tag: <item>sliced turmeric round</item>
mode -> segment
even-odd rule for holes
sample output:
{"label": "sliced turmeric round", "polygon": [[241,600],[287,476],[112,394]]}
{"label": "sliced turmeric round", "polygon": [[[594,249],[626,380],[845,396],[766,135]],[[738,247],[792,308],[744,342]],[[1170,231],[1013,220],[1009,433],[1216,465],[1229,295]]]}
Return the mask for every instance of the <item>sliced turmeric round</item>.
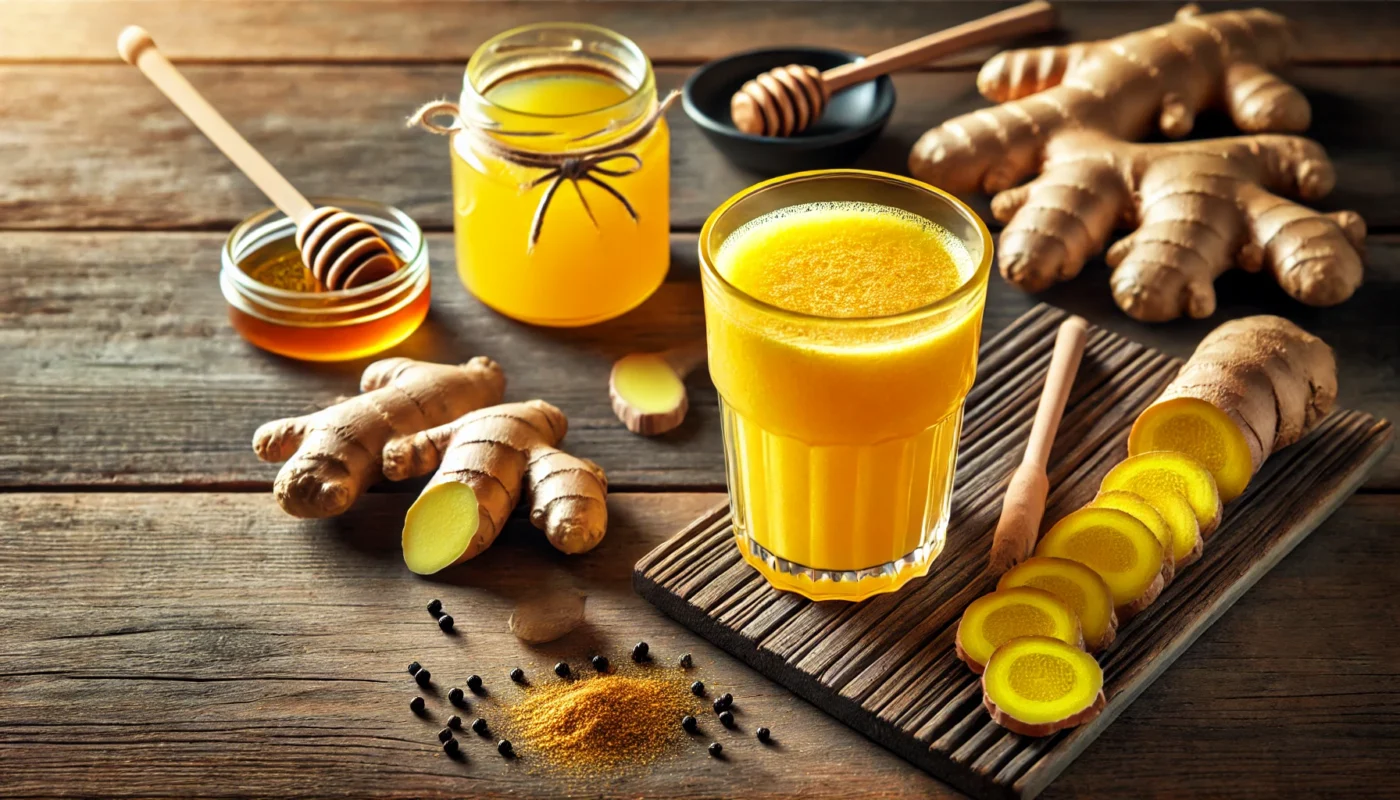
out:
{"label": "sliced turmeric round", "polygon": [[1134,493],[1121,490],[1101,492],[1090,505],[1100,505],[1099,498],[1125,494],[1134,496],[1149,504],[1166,524],[1168,536],[1165,553],[1172,563],[1174,573],[1197,560],[1203,552],[1203,540],[1195,513],[1184,496],[1175,492],[1161,492],[1148,499]]}
{"label": "sliced turmeric round", "polygon": [[1043,736],[1090,721],[1098,716],[1106,705],[1102,669],[1093,656],[1052,637],[1028,636],[1007,641],[993,653],[982,676],[983,703],[995,723],[1016,733],[1029,736]]}
{"label": "sliced turmeric round", "polygon": [[1165,583],[1163,575],[1163,549],[1150,529],[1128,513],[1110,508],[1084,507],[1065,516],[1047,532],[1037,546],[1035,555],[1064,558],[1084,564],[1100,575],[1110,589],[1118,618],[1123,622],[1155,600]]}
{"label": "sliced turmeric round", "polygon": [[1176,451],[1190,456],[1206,467],[1215,479],[1223,502],[1228,502],[1243,492],[1255,469],[1252,448],[1241,427],[1234,422],[1228,414],[1207,401],[1192,397],[1179,397],[1155,403],[1142,412],[1132,427],[1128,442],[1129,456],[1156,451]]}
{"label": "sliced turmeric round", "polygon": [[1028,587],[1049,592],[1066,604],[1078,619],[1085,645],[1090,652],[1097,652],[1109,646],[1115,638],[1117,622],[1112,594],[1104,580],[1093,570],[1081,563],[1063,558],[1035,556],[1020,563],[1003,574],[997,585],[998,592],[1018,587]]}
{"label": "sliced turmeric round", "polygon": [[[1170,583],[1175,573],[1175,555],[1172,529],[1157,509],[1137,494],[1120,490],[1099,493],[1088,505],[1096,507],[1113,508],[1129,514],[1147,526],[1158,540],[1163,549],[1164,559],[1164,580]],[[1190,517],[1194,529],[1194,516],[1183,498],[1181,506]]]}
{"label": "sliced turmeric round", "polygon": [[959,623],[955,643],[956,654],[975,672],[980,673],[988,659],[998,646],[1011,639],[1024,636],[1048,636],[1080,648],[1083,643],[1079,620],[1071,608],[1054,594],[1037,588],[1019,587],[995,591],[979,598],[968,605]]}
{"label": "sliced turmeric round", "polygon": [[1137,494],[1155,505],[1154,499],[1164,493],[1175,492],[1184,496],[1195,514],[1202,536],[1208,536],[1218,525],[1221,514],[1221,497],[1213,476],[1207,468],[1189,455],[1173,451],[1153,451],[1129,457],[1110,470],[1101,484],[1101,491],[1126,490]]}

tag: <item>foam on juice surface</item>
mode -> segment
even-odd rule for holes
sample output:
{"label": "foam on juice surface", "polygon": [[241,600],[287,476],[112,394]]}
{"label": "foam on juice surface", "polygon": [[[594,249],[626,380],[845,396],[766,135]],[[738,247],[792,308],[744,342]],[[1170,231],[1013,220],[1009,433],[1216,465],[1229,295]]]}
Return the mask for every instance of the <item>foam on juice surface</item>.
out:
{"label": "foam on juice surface", "polygon": [[823,202],[787,207],[756,218],[730,234],[715,258],[718,270],[731,283],[753,297],[780,308],[825,317],[873,317],[900,313],[925,306],[951,294],[973,273],[973,262],[964,244],[944,228],[902,209],[865,202]]}

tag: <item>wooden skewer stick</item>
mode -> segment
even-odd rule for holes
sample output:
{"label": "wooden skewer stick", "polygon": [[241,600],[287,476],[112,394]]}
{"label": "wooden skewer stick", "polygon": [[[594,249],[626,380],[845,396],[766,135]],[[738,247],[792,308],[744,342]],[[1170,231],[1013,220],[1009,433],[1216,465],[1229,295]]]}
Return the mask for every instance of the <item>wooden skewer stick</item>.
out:
{"label": "wooden skewer stick", "polygon": [[296,241],[305,265],[325,287],[335,290],[365,285],[389,276],[401,266],[401,260],[376,229],[356,216],[334,207],[315,207],[222,117],[157,48],[150,34],[139,26],[127,26],[119,36],[117,46],[122,59],[138,68],[153,84],[281,210],[297,225]]}
{"label": "wooden skewer stick", "polygon": [[745,83],[731,100],[731,118],[737,129],[746,134],[772,136],[789,136],[801,131],[821,116],[832,93],[882,75],[1000,39],[1047,30],[1055,24],[1054,8],[1043,0],[1036,0],[884,50],[861,61],[819,72],[812,66],[790,65],[773,69]]}
{"label": "wooden skewer stick", "polygon": [[1032,555],[1036,544],[1048,494],[1047,467],[1051,449],[1083,352],[1087,336],[1087,323],[1082,317],[1071,316],[1059,326],[1049,368],[1023,459],[1011,477],[992,544],[989,561],[993,574],[999,575]]}
{"label": "wooden skewer stick", "polygon": [[[688,412],[688,398],[683,382],[688,375],[707,360],[706,342],[702,339],[658,353],[631,354],[615,362],[610,377],[609,389],[613,410],[630,432],[647,436],[658,435],[679,427]],[[657,407],[651,397],[644,398],[637,396],[638,384],[653,387],[659,382],[668,385],[671,394],[665,407]]]}

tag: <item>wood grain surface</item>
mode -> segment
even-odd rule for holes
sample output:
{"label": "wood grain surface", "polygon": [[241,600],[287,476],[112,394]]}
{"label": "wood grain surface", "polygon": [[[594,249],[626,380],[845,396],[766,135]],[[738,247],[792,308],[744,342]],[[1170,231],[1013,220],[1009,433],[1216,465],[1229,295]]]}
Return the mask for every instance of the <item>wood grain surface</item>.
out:
{"label": "wood grain surface", "polygon": [[[1335,411],[1303,440],[1267,461],[1244,494],[1229,505],[1201,560],[1179,573],[1151,606],[1120,627],[1112,647],[1101,656],[1107,705],[1096,720],[1041,739],[1014,734],[992,722],[982,704],[980,680],[954,654],[953,639],[962,610],[974,599],[994,589],[999,575],[987,569],[987,555],[1009,475],[1018,462],[1035,413],[1036,388],[1048,371],[1056,328],[1068,315],[1040,305],[982,345],[976,384],[967,398],[947,546],[925,578],[913,581],[901,591],[858,603],[819,603],[773,589],[741,557],[727,507],[710,511],[638,562],[633,581],[639,593],[675,619],[907,759],[979,798],[1032,798],[1038,795],[1219,617],[1351,495],[1394,443],[1391,424],[1357,412]],[[1182,362],[1093,327],[1050,460],[1050,492],[1043,529],[1093,498],[1104,476],[1125,454],[1128,429]]]}

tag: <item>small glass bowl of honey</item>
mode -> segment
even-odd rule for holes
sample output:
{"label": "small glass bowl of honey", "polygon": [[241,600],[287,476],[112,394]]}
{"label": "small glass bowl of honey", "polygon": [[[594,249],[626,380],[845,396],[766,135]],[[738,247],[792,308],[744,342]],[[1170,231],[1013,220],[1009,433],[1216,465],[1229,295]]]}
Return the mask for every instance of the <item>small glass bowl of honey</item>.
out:
{"label": "small glass bowl of honey", "polygon": [[418,328],[429,310],[431,287],[427,246],[420,227],[401,210],[371,201],[342,198],[311,198],[313,205],[339,207],[374,226],[404,263],[394,274],[373,283],[351,289],[332,291],[325,289],[303,265],[295,242],[296,224],[278,209],[262,210],[233,229],[222,250],[221,288],[227,303],[231,325],[248,342],[270,352],[306,361],[341,361],[373,355],[402,342]]}

